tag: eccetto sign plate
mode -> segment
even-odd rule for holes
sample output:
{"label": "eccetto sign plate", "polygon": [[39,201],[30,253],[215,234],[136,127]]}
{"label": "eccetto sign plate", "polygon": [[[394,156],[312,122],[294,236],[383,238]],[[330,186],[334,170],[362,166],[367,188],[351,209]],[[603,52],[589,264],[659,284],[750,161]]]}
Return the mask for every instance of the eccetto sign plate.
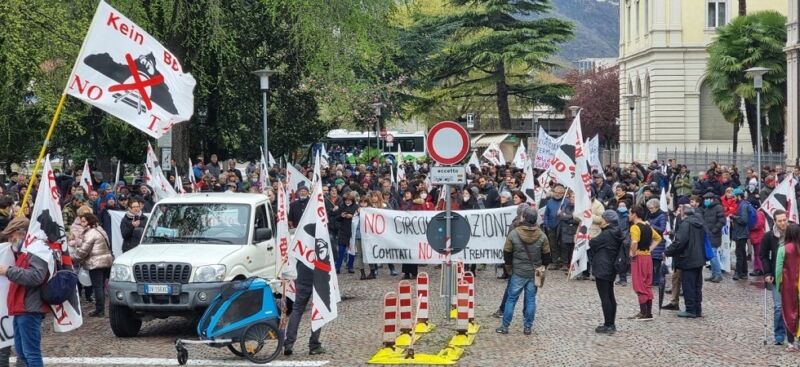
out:
{"label": "eccetto sign plate", "polygon": [[465,185],[466,181],[466,173],[463,166],[432,166],[430,173],[431,184]]}

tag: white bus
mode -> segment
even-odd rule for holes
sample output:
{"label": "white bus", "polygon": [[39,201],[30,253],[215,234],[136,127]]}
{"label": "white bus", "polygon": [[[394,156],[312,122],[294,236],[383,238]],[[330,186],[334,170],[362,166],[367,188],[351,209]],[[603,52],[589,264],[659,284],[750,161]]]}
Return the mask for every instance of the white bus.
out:
{"label": "white bus", "polygon": [[[396,156],[398,151],[398,146],[404,156],[412,156],[417,158],[426,156],[426,136],[424,131],[408,132],[388,131],[387,134],[392,136],[393,140],[391,144],[382,139],[378,139],[376,144],[376,137],[374,133],[358,132],[339,129],[335,130],[331,130],[323,140],[327,151],[329,155],[342,154],[358,154],[368,147],[373,148],[378,144],[382,150],[384,155],[390,154]],[[336,159],[336,157],[330,157]]]}

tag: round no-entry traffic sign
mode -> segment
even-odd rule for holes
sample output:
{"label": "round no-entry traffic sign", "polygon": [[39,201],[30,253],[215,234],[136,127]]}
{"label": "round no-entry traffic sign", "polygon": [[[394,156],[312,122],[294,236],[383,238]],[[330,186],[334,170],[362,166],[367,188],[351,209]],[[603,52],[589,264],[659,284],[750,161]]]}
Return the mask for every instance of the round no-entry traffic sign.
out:
{"label": "round no-entry traffic sign", "polygon": [[385,137],[386,142],[390,143],[393,142],[394,138],[395,137],[391,134],[387,134]]}
{"label": "round no-entry traffic sign", "polygon": [[470,148],[470,141],[468,132],[458,123],[451,121],[442,121],[433,126],[428,133],[427,142],[427,150],[432,159],[442,165],[453,165],[462,161],[468,155]]}

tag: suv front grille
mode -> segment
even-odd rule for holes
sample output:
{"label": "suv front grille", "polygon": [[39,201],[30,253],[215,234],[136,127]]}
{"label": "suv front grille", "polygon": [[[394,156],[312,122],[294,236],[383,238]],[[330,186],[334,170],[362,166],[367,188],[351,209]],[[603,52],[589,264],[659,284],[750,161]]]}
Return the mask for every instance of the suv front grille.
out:
{"label": "suv front grille", "polygon": [[154,283],[179,283],[184,284],[188,283],[191,273],[191,265],[183,263],[138,263],[134,265],[134,277],[137,282]]}

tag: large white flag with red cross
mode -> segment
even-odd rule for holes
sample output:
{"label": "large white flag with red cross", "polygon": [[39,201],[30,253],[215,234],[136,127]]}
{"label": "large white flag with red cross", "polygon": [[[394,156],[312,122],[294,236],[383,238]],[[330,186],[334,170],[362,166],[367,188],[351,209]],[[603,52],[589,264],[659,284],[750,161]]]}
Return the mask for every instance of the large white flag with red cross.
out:
{"label": "large white flag with red cross", "polygon": [[197,81],[189,74],[184,72],[179,60],[153,37],[129,19],[101,0],[68,81],[65,92],[105,111],[155,138],[159,138],[170,130],[174,124],[189,120],[193,113],[193,90]]}

